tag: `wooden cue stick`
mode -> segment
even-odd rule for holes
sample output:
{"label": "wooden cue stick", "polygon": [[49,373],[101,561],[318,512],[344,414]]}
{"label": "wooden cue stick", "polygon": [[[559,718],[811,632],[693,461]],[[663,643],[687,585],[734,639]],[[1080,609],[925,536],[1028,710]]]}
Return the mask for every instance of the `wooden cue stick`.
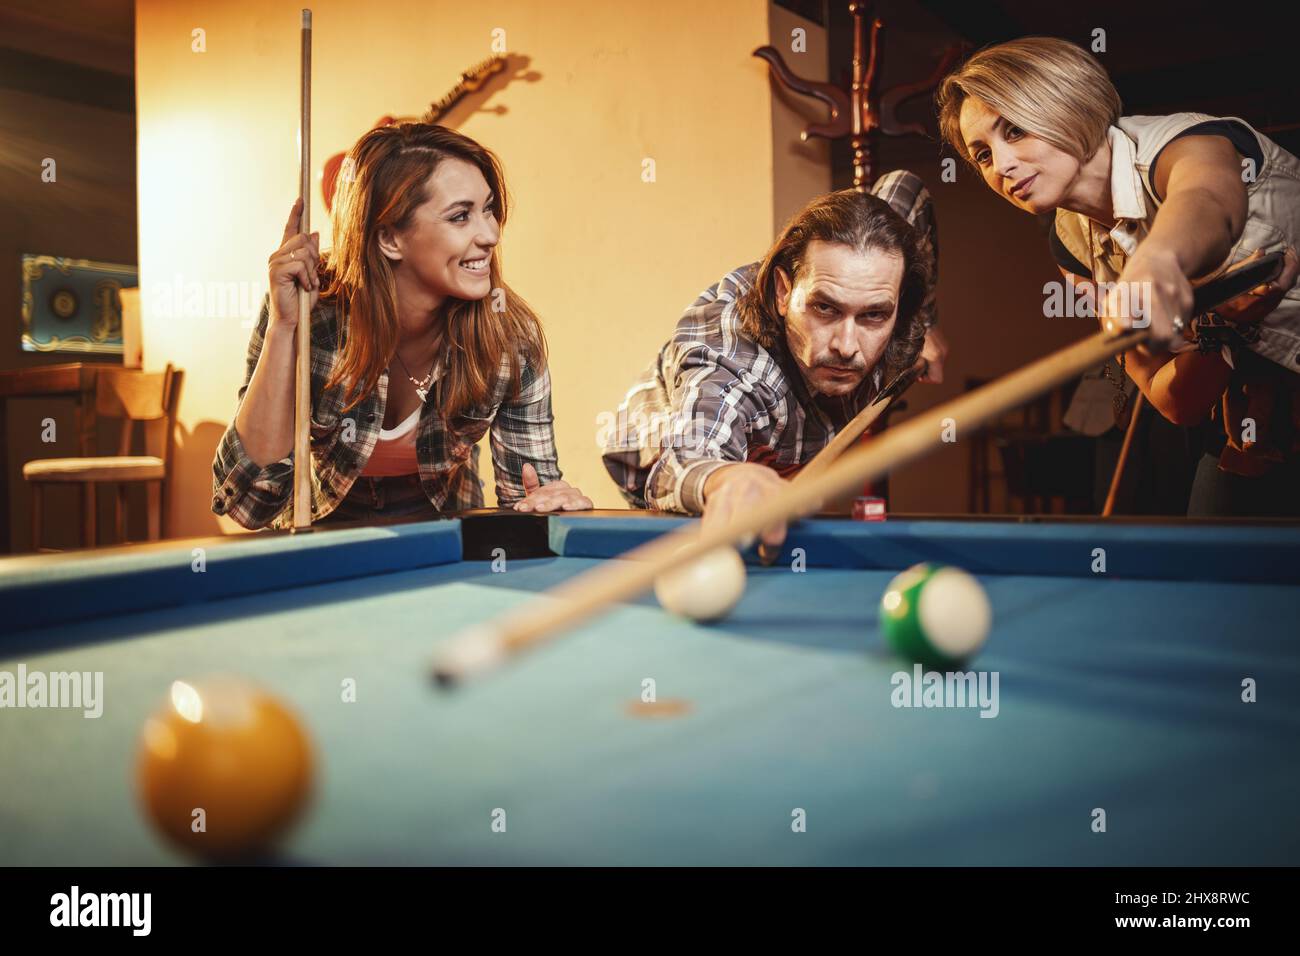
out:
{"label": "wooden cue stick", "polygon": [[723,524],[705,530],[691,523],[637,547],[621,556],[624,560],[607,561],[487,623],[471,627],[451,640],[434,661],[433,674],[441,682],[450,683],[493,668],[507,659],[592,616],[611,604],[634,596],[649,588],[659,575],[721,546],[732,544],[777,522],[788,522],[815,511],[823,499],[833,497],[922,455],[938,445],[947,419],[953,419],[961,429],[973,429],[1052,388],[1147,340],[1150,331],[1142,329],[1113,337],[1101,332],[883,432],[872,442],[851,449],[822,472],[803,482],[791,482],[788,487]]}
{"label": "wooden cue stick", "polygon": [[860,437],[886,410],[892,406],[902,392],[900,392],[884,402],[872,402],[862,409],[791,481],[796,482],[803,482],[822,472],[852,446]]}
{"label": "wooden cue stick", "polygon": [[[298,291],[299,312],[296,333],[294,469],[293,496],[293,530],[310,529],[311,523],[310,442],[311,380],[311,290],[300,287]],[[311,9],[302,9],[301,14],[301,69],[299,150],[300,196],[302,203],[299,231],[310,234],[310,119],[312,16]]]}
{"label": "wooden cue stick", "polygon": [[929,362],[923,359],[911,368],[901,373],[883,387],[882,392],[853,418],[796,476],[792,481],[806,481],[809,474],[815,475],[823,471],[853,445],[862,434],[913,385],[918,378],[927,373]]}
{"label": "wooden cue stick", "polygon": [[1127,460],[1136,430],[1137,422],[1143,410],[1144,402],[1144,395],[1139,391],[1136,395],[1130,419],[1125,434],[1120,452],[1101,515],[1105,517],[1111,516],[1116,503],[1118,492],[1125,469]]}
{"label": "wooden cue stick", "polygon": [[[905,393],[918,376],[924,373],[925,366],[919,366],[899,376],[913,375],[913,380],[907,382],[883,402],[877,398],[862,409],[844,427],[817,455],[795,475],[791,482],[805,481],[823,471],[853,445],[868,428]],[[763,566],[770,566],[778,556],[779,550],[760,543],[758,547],[758,556]]]}

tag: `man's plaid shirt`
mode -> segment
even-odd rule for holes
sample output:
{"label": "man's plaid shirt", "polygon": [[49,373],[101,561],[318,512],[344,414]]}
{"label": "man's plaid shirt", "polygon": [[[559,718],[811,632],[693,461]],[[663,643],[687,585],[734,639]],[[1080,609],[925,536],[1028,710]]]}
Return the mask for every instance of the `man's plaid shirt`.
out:
{"label": "man's plaid shirt", "polygon": [[[483,506],[483,483],[478,476],[476,443],[489,431],[498,502],[506,506],[523,498],[522,464],[533,463],[542,484],[561,479],[554,437],[549,371],[521,360],[521,387],[518,397],[510,397],[509,359],[504,356],[490,402],[471,408],[452,422],[450,433],[435,410],[436,384],[420,413],[416,443],[418,470],[422,487],[435,510],[454,511]],[[311,475],[313,519],[325,518],[344,499],[366,465],[378,439],[385,412],[388,375],[384,371],[374,392],[345,413],[340,388],[323,390],[338,355],[338,320],[332,304],[319,303],[313,314],[311,357]],[[248,457],[232,420],[218,447],[213,461],[213,512],[227,515],[246,528],[289,527],[292,514],[293,454],[261,468]],[[269,300],[265,300],[248,346],[245,380],[237,395],[242,402],[260,355],[269,320]]]}
{"label": "man's plaid shirt", "polygon": [[[603,463],[628,503],[635,507],[698,514],[704,509],[703,487],[710,474],[728,464],[750,461],[766,465],[789,477],[825,447],[883,385],[879,366],[854,393],[835,399],[813,397],[783,340],[770,352],[741,333],[737,303],[752,287],[759,263],[739,267],[702,293],[681,317],[671,339],[629,391],[615,414],[613,429],[603,440]],[[882,176],[871,190],[928,237],[937,257],[937,239],[930,197],[918,177],[902,170]],[[925,325],[934,325],[936,314],[933,288],[923,308]]]}

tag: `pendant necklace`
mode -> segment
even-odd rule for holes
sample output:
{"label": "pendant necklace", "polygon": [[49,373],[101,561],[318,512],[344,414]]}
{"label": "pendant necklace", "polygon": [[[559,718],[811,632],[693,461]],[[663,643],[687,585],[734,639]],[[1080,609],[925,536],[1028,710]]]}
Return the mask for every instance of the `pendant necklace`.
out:
{"label": "pendant necklace", "polygon": [[418,380],[412,376],[399,355],[395,350],[395,356],[397,359],[408,379],[414,386],[418,396],[422,404],[426,401],[427,395],[432,382],[437,360],[435,355],[433,362],[427,375]]}

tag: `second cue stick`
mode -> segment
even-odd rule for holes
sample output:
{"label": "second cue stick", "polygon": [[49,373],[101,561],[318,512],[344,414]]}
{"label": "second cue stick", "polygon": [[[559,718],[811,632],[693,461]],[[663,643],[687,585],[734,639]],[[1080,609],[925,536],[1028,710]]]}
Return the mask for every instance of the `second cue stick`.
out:
{"label": "second cue stick", "polygon": [[[928,363],[923,362],[901,373],[870,403],[858,412],[856,416],[793,478],[792,482],[806,481],[823,471],[853,445],[897,400],[915,381],[928,370]],[[758,552],[760,563],[769,567],[779,555],[779,549],[771,548],[760,542]]]}
{"label": "second cue stick", "polygon": [[[293,530],[309,529],[311,525],[311,479],[310,444],[311,378],[311,290],[300,286],[298,292],[298,318],[296,337],[293,499]],[[301,85],[299,142],[301,211],[299,233],[310,233],[310,103],[311,81],[312,19],[311,9],[303,9],[301,23]]]}
{"label": "second cue stick", "polygon": [[631,598],[651,587],[658,575],[685,564],[718,547],[730,545],[775,523],[792,521],[814,511],[822,500],[831,498],[925,454],[939,444],[946,418],[954,420],[960,429],[971,430],[1124,351],[1144,342],[1150,333],[1142,329],[1113,337],[1101,332],[885,431],[870,443],[858,445],[809,481],[796,482],[721,525],[706,529],[692,523],[654,539],[569,580],[489,622],[467,629],[441,649],[432,669],[436,679],[447,684],[499,666],[509,658],[582,621],[615,602]]}
{"label": "second cue stick", "polygon": [[805,481],[824,470],[852,446],[875,422],[928,368],[927,363],[917,365],[903,372],[874,400],[857,414],[795,477],[792,481]]}

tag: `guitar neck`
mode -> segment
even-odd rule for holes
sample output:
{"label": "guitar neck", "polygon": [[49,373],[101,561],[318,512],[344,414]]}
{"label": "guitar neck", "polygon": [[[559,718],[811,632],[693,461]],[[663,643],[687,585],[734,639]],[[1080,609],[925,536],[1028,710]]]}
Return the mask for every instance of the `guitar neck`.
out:
{"label": "guitar neck", "polygon": [[487,76],[500,70],[503,64],[499,59],[490,59],[463,73],[459,82],[443,97],[431,105],[425,116],[425,122],[433,122],[449,109],[467,93],[477,90]]}

